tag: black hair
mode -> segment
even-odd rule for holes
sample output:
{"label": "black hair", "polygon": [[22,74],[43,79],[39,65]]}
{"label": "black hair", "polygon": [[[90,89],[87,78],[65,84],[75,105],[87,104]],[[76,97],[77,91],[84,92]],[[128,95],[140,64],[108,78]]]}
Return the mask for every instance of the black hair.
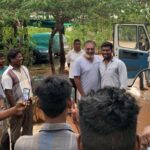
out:
{"label": "black hair", "polygon": [[80,42],[81,43],[80,39],[75,39],[74,41],[74,45],[76,42]]}
{"label": "black hair", "polygon": [[53,75],[55,76],[48,77],[42,81],[42,83],[38,86],[36,90],[36,94],[39,98],[39,103],[40,107],[47,116],[52,117],[56,117],[62,113],[66,108],[67,104],[67,99],[70,98],[71,93],[71,89],[72,87],[70,82],[67,77],[63,76],[59,76]]}
{"label": "black hair", "polygon": [[86,96],[82,97],[79,103],[79,115],[80,119],[81,137],[83,145],[83,149],[86,150],[96,150],[100,149],[107,150],[133,150],[135,146],[136,138],[136,134],[137,116],[139,112],[139,107],[136,102],[135,98],[125,91],[126,90],[111,87],[107,87],[103,89],[102,89],[95,93],[91,93]]}
{"label": "black hair", "polygon": [[15,59],[16,56],[20,53],[21,53],[21,51],[17,49],[10,49],[7,55],[7,59],[9,63],[11,63],[11,59]]}
{"label": "black hair", "polygon": [[104,42],[103,44],[102,42],[101,49],[104,47],[110,47],[111,50],[113,50],[113,44],[110,42]]}

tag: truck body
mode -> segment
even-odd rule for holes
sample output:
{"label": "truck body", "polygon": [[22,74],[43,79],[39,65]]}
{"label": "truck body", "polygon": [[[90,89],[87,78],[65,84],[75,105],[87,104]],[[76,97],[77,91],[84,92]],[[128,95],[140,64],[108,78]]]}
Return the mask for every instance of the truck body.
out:
{"label": "truck body", "polygon": [[114,43],[114,55],[120,59],[126,64],[128,75],[128,86],[132,86],[134,83],[137,77],[138,77],[144,73],[148,84],[148,82],[150,78],[150,41],[149,34],[147,28],[148,27],[144,24],[115,24],[114,27],[113,41]]}

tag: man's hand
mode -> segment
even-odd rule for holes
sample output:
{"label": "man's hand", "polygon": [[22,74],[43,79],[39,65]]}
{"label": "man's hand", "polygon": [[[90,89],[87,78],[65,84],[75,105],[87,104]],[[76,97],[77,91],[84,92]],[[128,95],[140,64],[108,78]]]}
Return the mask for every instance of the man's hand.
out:
{"label": "man's hand", "polygon": [[150,147],[150,126],[146,126],[148,127],[145,127],[142,133],[141,138],[141,145],[143,149],[147,149],[147,147]]}
{"label": "man's hand", "polygon": [[16,104],[15,108],[16,106],[16,111],[19,112],[25,110],[26,106],[26,103],[24,102],[20,102],[16,103]]}
{"label": "man's hand", "polygon": [[81,84],[81,81],[80,76],[74,76],[74,80],[77,88],[81,96],[84,96],[85,94],[83,88]]}
{"label": "man's hand", "polygon": [[13,107],[15,107],[16,115],[20,116],[20,114],[21,116],[26,107],[27,106],[25,102],[19,102],[21,101],[17,102],[15,106]]}
{"label": "man's hand", "polygon": [[80,132],[79,125],[79,111],[77,106],[76,105],[75,103],[74,106],[72,109],[72,117],[74,124],[75,124],[78,131],[79,132]]}
{"label": "man's hand", "polygon": [[34,96],[32,97],[28,100],[30,103],[31,104],[36,104],[40,101],[39,100],[38,96]]}
{"label": "man's hand", "polygon": [[75,124],[77,123],[78,125],[79,121],[79,119],[78,116],[79,118],[78,113],[78,109],[76,108],[72,108],[72,117]]}

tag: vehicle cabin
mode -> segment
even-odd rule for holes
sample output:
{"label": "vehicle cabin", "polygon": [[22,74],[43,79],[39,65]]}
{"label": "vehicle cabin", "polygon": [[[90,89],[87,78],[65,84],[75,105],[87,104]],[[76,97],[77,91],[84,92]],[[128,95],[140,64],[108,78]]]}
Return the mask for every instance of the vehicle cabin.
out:
{"label": "vehicle cabin", "polygon": [[129,77],[128,85],[131,86],[133,85],[137,77],[143,72],[145,73],[145,77],[147,81],[147,83],[150,79],[150,55],[150,41],[149,34],[147,28],[147,26],[143,24],[115,24],[114,29],[114,52],[115,56],[122,60],[126,65],[128,73],[128,79]]}

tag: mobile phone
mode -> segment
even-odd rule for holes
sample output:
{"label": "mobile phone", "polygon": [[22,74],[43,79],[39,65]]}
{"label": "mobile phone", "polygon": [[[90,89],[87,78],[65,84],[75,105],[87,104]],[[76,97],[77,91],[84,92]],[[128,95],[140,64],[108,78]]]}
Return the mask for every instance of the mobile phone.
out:
{"label": "mobile phone", "polygon": [[28,101],[29,99],[30,91],[31,90],[27,88],[23,88],[23,101]]}

